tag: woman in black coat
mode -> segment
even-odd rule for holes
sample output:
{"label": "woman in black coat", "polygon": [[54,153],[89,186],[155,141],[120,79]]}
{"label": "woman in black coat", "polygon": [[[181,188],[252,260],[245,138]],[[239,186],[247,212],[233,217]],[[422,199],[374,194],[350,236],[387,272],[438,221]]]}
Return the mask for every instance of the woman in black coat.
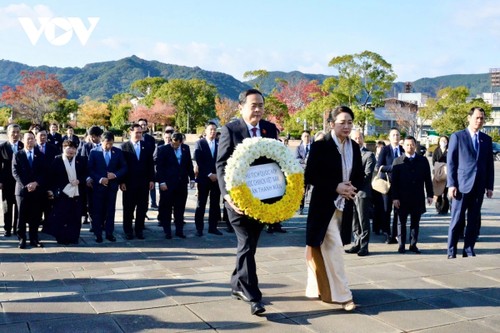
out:
{"label": "woman in black coat", "polygon": [[53,234],[59,244],[78,244],[81,228],[82,200],[85,195],[86,159],[80,156],[76,156],[77,149],[74,143],[69,140],[65,140],[62,145],[63,151],[62,155],[57,155],[51,166],[50,173],[50,185],[49,198],[54,199],[54,207],[49,220],[51,234]]}
{"label": "woman in black coat", "polygon": [[353,124],[354,114],[348,107],[342,106],[332,110],[329,119],[332,131],[326,134],[324,140],[314,142],[311,147],[305,173],[306,184],[313,185],[307,221],[306,238],[306,255],[308,266],[308,278],[306,290],[306,297],[320,297],[324,302],[341,304],[346,311],[352,311],[355,307],[345,274],[343,258],[343,245],[351,243],[352,231],[353,207],[353,199],[356,194],[357,188],[361,186],[364,174],[362,167],[360,148],[358,144],[349,138]]}

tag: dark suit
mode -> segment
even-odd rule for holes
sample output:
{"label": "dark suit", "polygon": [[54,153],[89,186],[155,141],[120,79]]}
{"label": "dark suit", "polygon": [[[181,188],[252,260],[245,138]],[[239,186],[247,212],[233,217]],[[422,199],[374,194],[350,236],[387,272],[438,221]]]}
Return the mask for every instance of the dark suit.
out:
{"label": "dark suit", "polygon": [[76,145],[74,146],[79,147],[80,143],[80,140],[78,136],[76,135],[72,135],[71,139],[67,136],[69,135],[65,135],[63,136],[62,137],[62,142],[63,142],[67,140],[73,141],[72,142]]}
{"label": "dark suit", "polygon": [[[2,194],[4,217],[4,229],[6,233],[17,233],[18,219],[18,211],[15,194],[15,189],[16,181],[12,174],[13,149],[10,142],[7,141],[0,144],[0,182],[2,185]],[[23,150],[24,144],[20,141],[16,142],[17,150]]]}
{"label": "dark suit", "polygon": [[[29,234],[30,242],[38,242],[38,226],[40,217],[42,200],[47,197],[45,186],[45,178],[47,171],[44,156],[35,149],[33,149],[32,165],[30,166],[28,159],[28,153],[23,149],[15,153],[12,163],[12,175],[16,181],[15,192],[19,215],[18,238],[21,240],[26,240],[26,224],[29,224]],[[29,192],[27,186],[29,183],[37,181],[38,185],[34,191]]]}
{"label": "dark suit", "polygon": [[197,205],[195,213],[195,222],[197,231],[202,231],[204,226],[204,216],[206,204],[209,196],[210,196],[210,200],[208,224],[208,231],[212,232],[217,230],[217,224],[221,217],[220,200],[220,190],[218,181],[212,181],[208,176],[212,174],[216,176],[216,161],[218,146],[218,140],[213,140],[214,148],[213,156],[207,140],[208,139],[202,138],[195,143],[194,158],[197,164],[198,168],[197,186],[198,188]]}
{"label": "dark suit", "polygon": [[[258,281],[256,269],[255,255],[260,234],[263,228],[263,224],[244,215],[240,215],[233,210],[229,204],[225,203],[227,209],[229,221],[234,228],[238,242],[236,266],[232,274],[231,281],[232,289],[243,293],[250,301],[257,302],[261,300],[262,294],[258,286]],[[243,119],[240,119],[229,123],[222,127],[218,150],[216,167],[217,169],[217,176],[222,196],[228,194],[224,178],[226,165],[236,146],[246,138],[251,136],[247,126]],[[259,125],[261,136],[276,139],[278,132],[274,124],[264,120],[260,120]]]}
{"label": "dark suit", "polygon": [[363,146],[361,149],[361,156],[362,166],[364,173],[363,181],[354,200],[355,207],[354,214],[353,224],[354,242],[354,246],[362,250],[368,251],[368,246],[370,234],[370,214],[372,206],[372,191],[371,182],[376,162],[374,154]]}
{"label": "dark suit", "polygon": [[[307,221],[306,238],[307,245],[314,247],[319,247],[322,243],[325,237],[329,224],[336,209],[334,202],[339,195],[336,191],[338,184],[343,182],[342,167],[342,159],[331,133],[331,132],[326,134],[324,140],[316,141],[311,145],[311,150],[305,172],[305,183],[313,185]],[[343,210],[340,234],[344,245],[351,243],[352,232],[353,210],[354,205],[353,200],[345,200],[345,205]],[[351,139],[353,154],[353,161],[351,174],[349,179],[354,187],[360,189],[363,179],[363,172],[359,145]]]}
{"label": "dark suit", "polygon": [[[151,135],[147,133],[145,133],[144,132],[142,141],[150,148],[152,153],[150,154],[153,154],[156,148],[156,142],[155,138]],[[153,207],[157,207],[156,196],[156,189],[155,187],[149,191],[151,200],[151,206]]]}
{"label": "dark suit", "polygon": [[447,179],[447,187],[457,187],[456,198],[452,200],[451,219],[448,235],[448,256],[455,256],[457,252],[457,246],[461,229],[460,222],[464,220],[467,210],[467,223],[465,231],[464,247],[463,252],[463,256],[474,256],[474,248],[479,230],[481,208],[484,196],[486,190],[493,190],[494,180],[494,169],[492,149],[492,141],[491,137],[484,133],[480,132],[478,137],[479,143],[479,151],[477,154],[474,148],[469,130],[465,129],[454,133],[450,138],[447,157],[447,166],[448,170]]}
{"label": "dark suit", "polygon": [[391,184],[393,200],[400,200],[400,205],[398,212],[399,216],[398,231],[398,241],[400,249],[404,249],[406,241],[406,221],[409,214],[411,218],[410,231],[410,247],[416,246],[418,239],[420,217],[426,210],[426,198],[433,198],[433,192],[431,174],[429,163],[427,159],[419,154],[415,154],[415,158],[411,159],[403,155],[394,160],[392,172],[392,184]]}
{"label": "dark suit", "polygon": [[53,134],[49,133],[47,133],[47,142],[48,142],[56,146],[60,155],[61,151],[62,153],[62,143],[63,141],[62,136],[61,134],[57,132]]}
{"label": "dark suit", "polygon": [[[311,142],[307,145],[306,145],[301,141],[299,145],[296,150],[296,158],[301,166],[305,169],[310,149]],[[305,205],[305,199],[307,194],[308,186],[309,185],[305,184],[304,193],[300,206],[301,213]]]}
{"label": "dark suit", "polygon": [[139,160],[137,157],[134,145],[130,140],[122,144],[121,148],[127,165],[127,172],[124,177],[122,183],[126,184],[126,191],[123,192],[123,228],[126,235],[133,236],[132,221],[134,217],[134,211],[136,211],[135,218],[135,231],[136,235],[142,235],[144,227],[144,223],[148,207],[148,199],[150,182],[154,182],[154,173],[153,150],[144,141],[139,141],[140,149]]}
{"label": "dark suit", "polygon": [[[93,217],[90,215],[93,211],[93,203],[92,199],[93,195],[93,188],[89,187],[86,187],[85,194],[82,194],[82,216],[84,216],[86,221],[91,221]],[[98,146],[100,147],[100,144],[97,145],[90,142],[81,141],[77,151],[77,155],[83,157],[88,161],[91,150]]]}
{"label": "dark suit", "polygon": [[[398,216],[397,209],[394,209],[393,220],[392,228],[391,229],[390,218],[391,212],[393,207],[392,202],[392,189],[386,194],[382,195],[383,197],[385,209],[385,214],[382,225],[380,226],[383,232],[387,234],[390,238],[394,239],[397,234]],[[382,165],[382,171],[381,178],[386,179],[386,175],[382,173],[387,173],[390,180],[393,166],[393,162],[395,158],[393,148],[390,144],[382,148],[379,155],[375,169],[377,173]],[[399,145],[399,156],[404,155],[404,151],[403,147]]]}
{"label": "dark suit", "polygon": [[167,236],[171,236],[171,227],[172,207],[174,214],[174,222],[176,229],[176,235],[183,235],[184,215],[188,192],[187,187],[189,180],[195,180],[194,171],[189,146],[184,144],[180,144],[181,156],[180,165],[174,149],[170,143],[157,148],[155,154],[154,159],[156,167],[156,180],[160,185],[165,184],[168,190],[163,191],[160,189],[159,214],[160,221]]}
{"label": "dark suit", "polygon": [[[115,212],[117,192],[120,184],[127,171],[127,167],[125,159],[122,152],[119,148],[112,147],[111,152],[111,158],[107,166],[104,156],[103,149],[100,147],[95,149],[91,150],[88,162],[88,172],[93,181],[93,193],[92,198],[93,204],[92,222],[92,226],[94,233],[97,237],[102,236],[102,225],[105,227],[106,236],[112,236],[114,231]],[[116,178],[109,181],[108,186],[105,186],[100,183],[100,178],[107,178],[107,172],[115,173]]]}
{"label": "dark suit", "polygon": [[[35,147],[35,150],[44,155],[44,159],[46,164],[46,169],[50,168],[56,156],[61,154],[58,148],[53,144],[46,142],[43,147],[43,153],[42,148],[38,143]],[[52,208],[53,200],[48,200],[50,199],[46,196],[42,199],[41,206],[40,225],[44,225],[42,231],[46,233],[45,224],[46,221],[50,215]],[[43,219],[42,217],[43,214]]]}

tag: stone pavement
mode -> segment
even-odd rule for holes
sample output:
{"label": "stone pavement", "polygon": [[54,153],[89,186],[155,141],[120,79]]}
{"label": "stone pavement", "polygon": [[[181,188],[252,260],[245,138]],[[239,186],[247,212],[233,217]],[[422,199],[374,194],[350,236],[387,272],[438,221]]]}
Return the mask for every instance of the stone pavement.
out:
{"label": "stone pavement", "polygon": [[500,163],[496,162],[496,186],[493,200],[486,199],[483,207],[481,236],[476,249],[477,257],[448,260],[445,251],[449,216],[439,216],[431,206],[421,222],[420,243],[421,255],[397,253],[397,245],[384,245],[381,236],[372,236],[369,257],[345,254],[347,273],[358,309],[348,314],[337,305],[331,305],[304,298],[306,271],[304,260],[305,216],[297,215],[285,224],[287,234],[262,234],[257,255],[258,273],[267,311],[262,317],[252,316],[248,304],[230,298],[229,278],[235,263],[235,235],[224,232],[224,236],[204,235],[201,239],[194,235],[194,191],[190,191],[186,220],[187,239],[166,240],[157,224],[155,211],[150,211],[144,240],[126,240],[121,229],[121,199],[118,199],[116,243],[96,244],[85,224],[79,245],[66,246],[58,245],[51,236],[40,234],[45,248],[18,250],[16,238],[0,238],[0,332],[192,332],[196,331],[229,332],[426,332],[500,332]]}

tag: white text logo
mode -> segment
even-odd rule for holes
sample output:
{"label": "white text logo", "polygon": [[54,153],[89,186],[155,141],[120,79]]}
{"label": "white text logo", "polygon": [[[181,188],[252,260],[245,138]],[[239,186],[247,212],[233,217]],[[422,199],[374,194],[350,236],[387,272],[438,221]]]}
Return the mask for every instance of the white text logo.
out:
{"label": "white text logo", "polygon": [[71,41],[74,32],[84,47],[100,19],[97,17],[88,17],[89,27],[87,28],[82,20],[77,17],[66,17],[68,18],[58,17],[53,18],[45,17],[38,18],[39,27],[38,28],[30,17],[20,17],[18,19],[32,44],[36,45],[43,33],[49,43],[55,46],[63,46]]}

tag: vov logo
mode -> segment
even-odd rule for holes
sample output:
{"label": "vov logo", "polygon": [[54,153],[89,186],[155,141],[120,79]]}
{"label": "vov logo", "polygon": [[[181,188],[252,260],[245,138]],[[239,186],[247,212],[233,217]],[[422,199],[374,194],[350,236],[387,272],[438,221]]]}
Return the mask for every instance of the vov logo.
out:
{"label": "vov logo", "polygon": [[36,45],[43,33],[49,43],[55,46],[63,46],[70,42],[73,37],[73,31],[80,41],[81,45],[85,45],[100,19],[97,17],[88,17],[89,26],[87,28],[82,20],[77,17],[56,17],[52,18],[48,17],[42,17],[38,18],[38,28],[31,17],[19,17],[18,19],[32,44],[32,45]]}

